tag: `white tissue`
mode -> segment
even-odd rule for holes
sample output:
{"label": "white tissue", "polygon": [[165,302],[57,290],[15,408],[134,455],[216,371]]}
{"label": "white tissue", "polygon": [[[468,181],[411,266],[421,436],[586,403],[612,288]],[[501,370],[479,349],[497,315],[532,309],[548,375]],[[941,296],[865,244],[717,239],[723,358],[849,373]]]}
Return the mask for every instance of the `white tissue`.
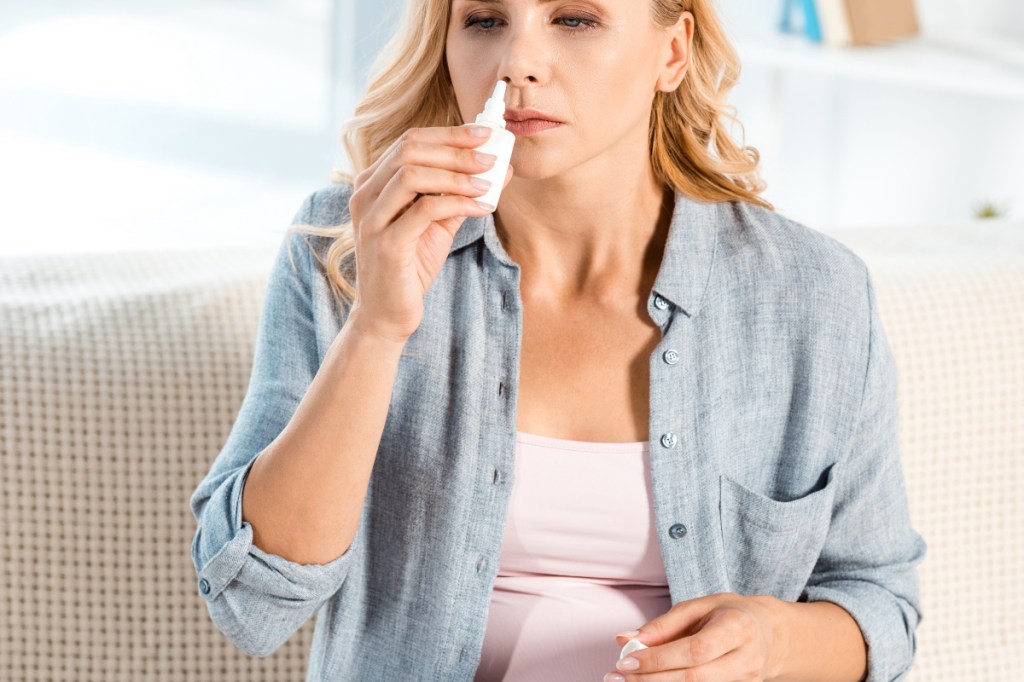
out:
{"label": "white tissue", "polygon": [[620,660],[626,656],[636,651],[648,648],[648,647],[638,640],[634,638],[629,640],[624,646],[620,655]]}

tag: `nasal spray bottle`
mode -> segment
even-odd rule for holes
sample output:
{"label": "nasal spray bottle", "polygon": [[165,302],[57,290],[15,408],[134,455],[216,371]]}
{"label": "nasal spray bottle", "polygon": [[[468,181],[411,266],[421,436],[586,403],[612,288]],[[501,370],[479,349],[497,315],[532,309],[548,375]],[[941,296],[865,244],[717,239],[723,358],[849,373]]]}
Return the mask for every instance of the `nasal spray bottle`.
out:
{"label": "nasal spray bottle", "polygon": [[476,197],[476,201],[488,205],[492,212],[496,209],[501,191],[502,191],[515,140],[515,135],[504,126],[506,82],[499,79],[482,112],[478,114],[474,123],[468,123],[463,125],[487,126],[492,129],[490,137],[481,145],[474,149],[479,152],[496,155],[495,164],[489,169],[474,176],[490,181],[492,185],[484,195]]}

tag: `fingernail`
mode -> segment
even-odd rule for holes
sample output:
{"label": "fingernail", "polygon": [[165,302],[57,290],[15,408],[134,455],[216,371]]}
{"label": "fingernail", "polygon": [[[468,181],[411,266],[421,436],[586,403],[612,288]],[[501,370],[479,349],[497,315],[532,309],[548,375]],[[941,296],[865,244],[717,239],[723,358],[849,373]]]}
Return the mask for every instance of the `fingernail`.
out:
{"label": "fingernail", "polygon": [[470,129],[471,135],[478,137],[489,137],[491,133],[491,129],[485,126],[471,126]]}
{"label": "fingernail", "polygon": [[640,634],[640,630],[631,630],[631,631],[619,633],[615,637],[625,637],[631,639],[635,637]]}
{"label": "fingernail", "polygon": [[488,212],[493,212],[494,208],[494,207],[489,204],[483,202],[477,201],[476,200],[477,205],[482,209],[487,211]]}
{"label": "fingernail", "polygon": [[476,177],[471,177],[470,180],[471,184],[479,189],[483,190],[487,190],[492,186],[491,182],[485,179]]}
{"label": "fingernail", "polygon": [[626,671],[631,671],[639,669],[639,661],[632,657],[626,657],[617,662],[616,666],[619,670]]}
{"label": "fingernail", "polygon": [[476,159],[480,162],[488,165],[492,165],[496,159],[496,155],[488,154],[480,152],[475,152]]}
{"label": "fingernail", "polygon": [[603,677],[603,682],[625,682],[625,678],[619,674],[613,673],[608,673]]}

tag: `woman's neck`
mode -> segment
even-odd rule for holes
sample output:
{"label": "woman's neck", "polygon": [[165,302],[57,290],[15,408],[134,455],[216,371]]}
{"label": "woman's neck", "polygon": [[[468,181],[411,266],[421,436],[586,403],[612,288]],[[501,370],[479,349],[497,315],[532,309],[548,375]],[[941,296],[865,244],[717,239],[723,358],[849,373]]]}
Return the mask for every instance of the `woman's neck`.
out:
{"label": "woman's neck", "polygon": [[514,189],[512,181],[502,195],[501,208],[494,215],[497,234],[510,258],[521,267],[523,288],[544,296],[564,300],[636,290],[654,279],[661,261],[674,207],[674,192],[650,178],[644,178],[644,182],[596,184],[588,186],[589,191],[563,194],[557,185],[546,181],[521,181]]}

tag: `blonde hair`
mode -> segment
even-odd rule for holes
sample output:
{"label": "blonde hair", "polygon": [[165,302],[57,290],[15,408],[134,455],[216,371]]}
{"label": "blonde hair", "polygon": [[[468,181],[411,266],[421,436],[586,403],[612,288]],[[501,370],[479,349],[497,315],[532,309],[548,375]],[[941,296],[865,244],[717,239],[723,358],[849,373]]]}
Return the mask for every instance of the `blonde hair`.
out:
{"label": "blonde hair", "polygon": [[[736,122],[744,130],[736,115],[736,107],[726,103],[726,96],[739,79],[740,59],[724,32],[711,0],[650,0],[653,23],[666,28],[675,25],[685,10],[694,14],[693,54],[683,82],[674,92],[656,91],[651,110],[649,139],[652,167],[656,178],[664,185],[702,202],[747,201],[774,212],[772,205],[757,195],[766,189],[758,169],[760,156],[755,147],[737,145],[723,123]],[[334,170],[330,182],[353,184],[354,178],[373,163],[400,135],[410,128],[463,125],[444,55],[452,0],[410,0],[397,30],[371,65],[368,90],[356,107],[354,117],[345,125],[342,140],[353,167],[352,173]],[[293,225],[288,230],[331,238],[325,262],[313,251],[325,269],[332,290],[341,302],[351,303],[356,297],[355,247],[351,220],[336,226]]]}

